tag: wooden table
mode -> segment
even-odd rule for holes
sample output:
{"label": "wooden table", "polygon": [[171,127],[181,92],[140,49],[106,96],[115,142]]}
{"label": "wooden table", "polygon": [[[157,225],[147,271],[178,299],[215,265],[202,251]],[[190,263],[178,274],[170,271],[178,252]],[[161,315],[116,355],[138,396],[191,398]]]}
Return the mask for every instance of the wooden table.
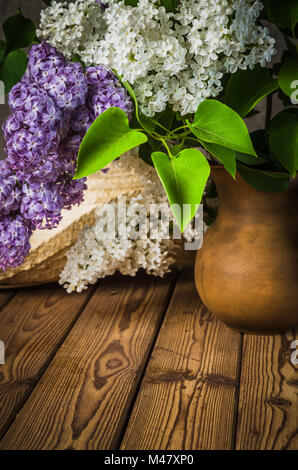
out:
{"label": "wooden table", "polygon": [[140,274],[135,278],[117,276],[103,280],[82,294],[67,295],[61,287],[52,285],[0,293],[0,338],[6,345],[6,362],[0,368],[0,449],[148,449],[152,450],[237,449],[298,449],[297,393],[298,389],[297,368],[291,362],[291,344],[295,337],[295,331],[283,336],[256,336],[242,335],[227,328],[204,307],[195,290],[192,271],[187,269],[160,279]]}

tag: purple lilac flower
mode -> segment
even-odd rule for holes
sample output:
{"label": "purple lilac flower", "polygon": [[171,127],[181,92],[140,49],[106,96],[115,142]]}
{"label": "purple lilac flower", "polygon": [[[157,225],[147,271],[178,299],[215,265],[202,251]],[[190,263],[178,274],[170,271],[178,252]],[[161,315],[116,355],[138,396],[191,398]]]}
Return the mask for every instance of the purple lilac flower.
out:
{"label": "purple lilac flower", "polygon": [[29,242],[32,232],[28,226],[20,215],[5,215],[0,217],[0,269],[4,270],[15,267],[23,263],[24,260],[29,253],[30,249],[30,242]]}
{"label": "purple lilac flower", "polygon": [[41,87],[46,88],[51,81],[59,71],[64,69],[64,67],[67,63],[63,55],[54,48],[44,41],[40,44],[32,47],[30,53],[28,63],[28,74],[26,77],[30,78]]}
{"label": "purple lilac flower", "polygon": [[20,203],[21,197],[21,191],[17,186],[17,182],[16,177],[11,174],[1,160],[0,165],[0,172],[3,168],[3,172],[6,176],[0,180],[0,211],[1,215],[9,214],[9,213],[18,209]]}
{"label": "purple lilac flower", "polygon": [[61,53],[58,53],[56,49],[45,42],[40,45],[34,46],[31,50],[28,66],[31,76],[38,85],[44,89],[47,93],[55,102],[56,106],[62,110],[71,112],[75,110],[77,106],[84,104],[88,90],[83,68],[80,64],[67,62]]}
{"label": "purple lilac flower", "polygon": [[107,2],[102,2],[102,0],[93,0],[96,2],[94,3],[99,3],[101,7],[102,12],[104,12],[108,7],[109,6]]}
{"label": "purple lilac flower", "polygon": [[62,54],[44,41],[30,50],[27,72],[22,79],[11,91],[9,97],[9,104],[13,113],[7,120],[3,127],[8,158],[0,163],[0,270],[15,267],[22,263],[30,250],[30,237],[34,229],[55,228],[62,218],[61,211],[82,202],[87,179],[72,180],[76,168],[78,151],[82,140],[92,122],[105,110],[112,106],[119,106],[130,116],[134,107],[126,91],[111,72],[101,67],[90,67],[85,72],[80,64],[67,62]]}
{"label": "purple lilac flower", "polygon": [[2,179],[4,180],[12,175],[12,172],[11,167],[9,163],[8,159],[4,160],[0,160],[0,174]]}
{"label": "purple lilac flower", "polygon": [[9,94],[9,98],[8,102],[10,107],[13,112],[22,111],[24,104],[29,94],[29,89],[26,83],[22,80],[22,81],[18,83],[14,86]]}
{"label": "purple lilac flower", "polygon": [[87,185],[85,179],[80,179],[78,180],[74,180],[63,182],[63,203],[65,208],[67,209],[71,209],[71,206],[75,204],[80,204],[83,200],[83,192],[87,189]]}
{"label": "purple lilac flower", "polygon": [[73,118],[71,122],[71,130],[76,133],[80,134],[84,136],[93,121],[93,116],[91,111],[85,106],[79,106],[73,116]]}
{"label": "purple lilac flower", "polygon": [[133,105],[129,96],[125,89],[121,85],[113,73],[105,69],[101,66],[89,67],[86,71],[86,76],[89,89],[87,103],[93,115],[93,120],[110,107],[118,107],[124,110],[130,118],[133,109]]}
{"label": "purple lilac flower", "polygon": [[63,204],[62,197],[59,190],[59,186],[53,183],[41,184],[36,182],[31,184],[25,183],[22,187],[22,199],[20,207],[20,210],[22,217],[35,227],[41,229],[45,228],[50,229],[54,228],[58,225],[62,218],[61,213],[61,208]]}

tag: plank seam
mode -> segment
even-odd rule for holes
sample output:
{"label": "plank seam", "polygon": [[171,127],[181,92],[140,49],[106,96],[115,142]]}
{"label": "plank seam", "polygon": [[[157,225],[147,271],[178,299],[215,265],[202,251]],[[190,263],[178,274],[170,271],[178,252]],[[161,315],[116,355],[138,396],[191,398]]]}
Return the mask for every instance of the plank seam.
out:
{"label": "plank seam", "polygon": [[119,450],[122,444],[126,430],[134,408],[136,400],[142,386],[143,381],[154,349],[160,332],[160,330],[165,318],[171,301],[177,285],[178,281],[181,276],[183,271],[177,271],[173,283],[169,292],[168,297],[163,314],[161,315],[160,320],[157,326],[155,335],[151,344],[148,350],[147,357],[144,362],[144,366],[138,382],[132,397],[130,406],[129,406],[125,420],[121,431],[115,447],[116,450]]}

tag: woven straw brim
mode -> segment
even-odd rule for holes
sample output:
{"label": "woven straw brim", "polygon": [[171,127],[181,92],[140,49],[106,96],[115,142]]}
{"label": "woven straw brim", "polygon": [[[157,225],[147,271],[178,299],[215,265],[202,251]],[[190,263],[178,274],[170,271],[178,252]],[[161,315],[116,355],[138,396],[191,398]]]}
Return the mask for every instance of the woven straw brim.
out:
{"label": "woven straw brim", "polygon": [[[8,270],[0,273],[0,289],[23,287],[54,282],[58,282],[60,274],[66,263],[66,255],[68,251],[75,243],[81,230],[85,227],[93,225],[95,220],[95,213],[98,208],[118,197],[121,193],[127,195],[140,191],[142,187],[139,176],[132,172],[125,172],[116,166],[108,171],[103,178],[100,174],[92,176],[88,178],[88,189],[85,194],[85,201],[79,206],[74,208],[70,211],[63,211],[63,219],[57,228],[53,230],[39,230],[35,231],[31,239],[31,252],[22,265],[17,268]],[[194,262],[194,252],[184,252],[181,244],[181,248],[177,249],[176,265],[179,267],[192,266]]]}

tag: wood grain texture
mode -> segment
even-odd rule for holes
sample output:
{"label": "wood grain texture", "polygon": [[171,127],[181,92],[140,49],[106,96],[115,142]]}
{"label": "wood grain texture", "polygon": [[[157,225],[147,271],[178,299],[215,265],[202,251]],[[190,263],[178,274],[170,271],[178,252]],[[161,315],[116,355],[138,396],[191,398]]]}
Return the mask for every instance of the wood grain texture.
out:
{"label": "wood grain texture", "polygon": [[205,449],[229,449],[233,447],[235,410],[236,405],[241,338],[240,334],[228,329],[209,312],[202,304],[195,289],[192,270],[184,270],[179,278],[144,378],[121,446],[122,450],[143,449],[163,450],[172,449],[186,450]]}
{"label": "wood grain texture", "polygon": [[92,294],[92,290],[86,293],[70,296],[59,286],[46,286],[38,288],[26,289],[16,295],[3,309],[0,314],[0,339],[5,343],[5,364],[0,366],[0,437],[4,433],[11,422],[36,384],[44,369],[52,358],[85,304]]}
{"label": "wood grain texture", "polygon": [[168,276],[164,279],[156,279],[140,274],[135,278],[120,277],[105,279],[99,286],[81,316],[14,422],[0,444],[0,449],[108,449],[117,447],[135,392],[166,307],[175,279],[175,275]]}
{"label": "wood grain texture", "polygon": [[292,331],[284,336],[245,336],[243,346],[243,352],[240,393],[239,398],[239,408],[236,449],[263,450],[298,449],[298,367],[291,363],[290,357],[293,352],[290,344],[298,337]]}
{"label": "wood grain texture", "polygon": [[[14,290],[5,290],[1,292],[0,293],[0,310],[9,302],[16,293],[16,291]],[[0,339],[1,341],[1,337],[0,335]]]}

